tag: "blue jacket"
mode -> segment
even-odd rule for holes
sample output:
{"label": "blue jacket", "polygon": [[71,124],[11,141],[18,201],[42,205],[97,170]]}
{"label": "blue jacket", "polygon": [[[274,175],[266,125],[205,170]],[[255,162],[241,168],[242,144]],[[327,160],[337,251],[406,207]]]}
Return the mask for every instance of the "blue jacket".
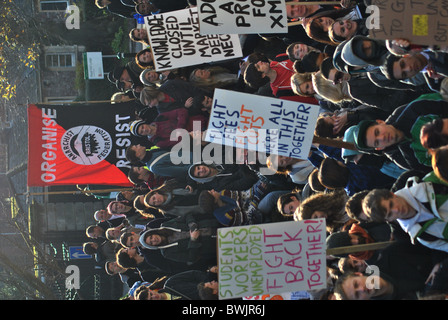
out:
{"label": "blue jacket", "polygon": [[144,163],[151,172],[158,176],[166,177],[170,177],[174,178],[180,182],[185,181],[188,174],[188,170],[192,163],[193,155],[190,151],[186,163],[173,163],[174,158],[172,157],[176,154],[170,151],[160,149],[156,149],[146,153],[148,154],[143,161]]}
{"label": "blue jacket", "polygon": [[[359,165],[349,162],[344,165],[350,170],[349,179],[345,189],[348,195],[351,196],[359,191],[370,190],[377,188],[383,188],[390,189],[396,180],[396,179],[382,173],[378,167],[363,165]],[[327,156],[343,163],[345,163],[341,156],[341,149],[324,145],[320,145],[318,149]],[[313,153],[309,158],[315,167],[319,168],[323,158]]]}

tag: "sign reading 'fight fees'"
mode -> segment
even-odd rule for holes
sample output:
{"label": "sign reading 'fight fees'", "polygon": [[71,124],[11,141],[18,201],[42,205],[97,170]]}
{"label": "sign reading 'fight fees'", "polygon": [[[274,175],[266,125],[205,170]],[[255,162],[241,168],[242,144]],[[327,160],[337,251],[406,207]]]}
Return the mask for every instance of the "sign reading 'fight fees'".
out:
{"label": "sign reading 'fight fees'", "polygon": [[276,154],[299,159],[307,159],[314,135],[314,131],[319,111],[319,106],[298,102],[219,89],[215,89],[213,104],[205,141],[263,153]]}

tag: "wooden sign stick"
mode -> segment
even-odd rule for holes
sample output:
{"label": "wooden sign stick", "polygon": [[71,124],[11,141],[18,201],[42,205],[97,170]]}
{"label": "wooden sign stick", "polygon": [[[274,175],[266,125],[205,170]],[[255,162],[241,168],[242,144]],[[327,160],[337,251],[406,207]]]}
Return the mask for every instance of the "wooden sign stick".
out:
{"label": "wooden sign stick", "polygon": [[302,21],[300,20],[296,21],[290,22],[289,21],[287,25],[290,26],[301,25],[302,23]]}
{"label": "wooden sign stick", "polygon": [[340,1],[311,1],[307,2],[293,1],[289,1],[285,3],[287,4],[286,5],[324,5],[340,5]]}
{"label": "wooden sign stick", "polygon": [[332,255],[347,254],[364,251],[372,251],[385,248],[390,245],[394,241],[388,241],[384,242],[378,242],[367,244],[348,246],[329,249],[326,250],[327,255]]}
{"label": "wooden sign stick", "polygon": [[314,136],[313,141],[313,143],[321,144],[324,145],[338,148],[342,148],[350,150],[357,150],[354,144],[353,143],[345,142],[341,140],[332,139],[319,137],[318,136]]}

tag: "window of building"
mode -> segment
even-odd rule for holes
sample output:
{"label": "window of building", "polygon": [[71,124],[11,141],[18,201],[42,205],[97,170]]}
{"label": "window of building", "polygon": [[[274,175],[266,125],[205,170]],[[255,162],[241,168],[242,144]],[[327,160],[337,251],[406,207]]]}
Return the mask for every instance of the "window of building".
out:
{"label": "window of building", "polygon": [[75,54],[73,53],[62,53],[58,54],[54,53],[55,54],[46,54],[45,58],[46,64],[46,66],[52,68],[56,68],[75,67],[76,60],[75,59]]}
{"label": "window of building", "polygon": [[43,1],[40,1],[40,10],[43,11],[65,11],[69,5],[69,1],[67,0],[47,0]]}

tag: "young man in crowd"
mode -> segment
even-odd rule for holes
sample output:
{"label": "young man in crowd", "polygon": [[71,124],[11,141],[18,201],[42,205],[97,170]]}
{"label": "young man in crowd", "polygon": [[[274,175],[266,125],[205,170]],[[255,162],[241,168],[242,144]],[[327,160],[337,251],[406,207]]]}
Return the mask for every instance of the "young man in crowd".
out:
{"label": "young man in crowd", "polygon": [[448,194],[438,194],[433,190],[439,186],[430,182],[423,182],[417,183],[411,179],[408,183],[406,187],[394,192],[384,189],[376,189],[369,192],[363,201],[363,210],[373,221],[382,222],[392,222],[396,221],[400,226],[410,237],[412,243],[418,242],[429,248],[448,252],[448,200]]}

